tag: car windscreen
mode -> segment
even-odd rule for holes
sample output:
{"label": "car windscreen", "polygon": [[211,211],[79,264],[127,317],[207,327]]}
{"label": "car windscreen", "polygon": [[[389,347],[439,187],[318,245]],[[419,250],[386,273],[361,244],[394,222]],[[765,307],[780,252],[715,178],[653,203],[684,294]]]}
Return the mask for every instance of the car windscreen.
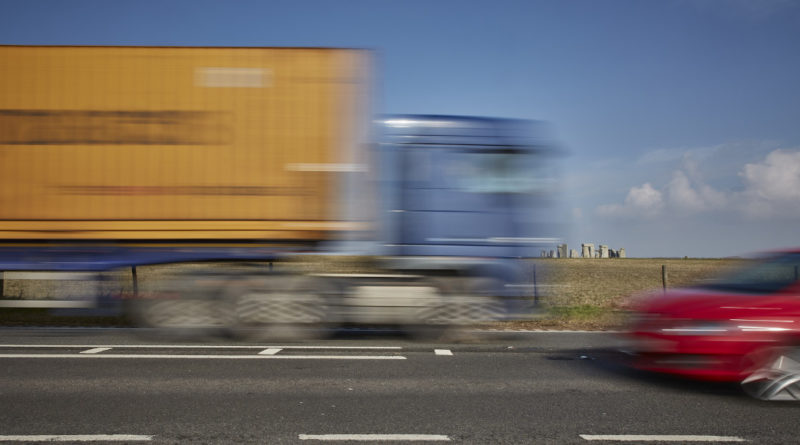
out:
{"label": "car windscreen", "polygon": [[800,270],[800,253],[786,253],[757,260],[734,272],[713,280],[702,287],[719,290],[752,293],[773,293],[785,288],[798,280],[798,274]]}

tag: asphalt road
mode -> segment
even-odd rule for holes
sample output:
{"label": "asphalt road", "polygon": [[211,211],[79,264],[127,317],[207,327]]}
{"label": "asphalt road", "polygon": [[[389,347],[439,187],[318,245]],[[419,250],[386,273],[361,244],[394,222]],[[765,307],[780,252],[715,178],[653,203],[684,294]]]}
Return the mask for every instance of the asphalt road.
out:
{"label": "asphalt road", "polygon": [[124,443],[321,443],[325,440],[344,439],[391,443],[432,443],[448,440],[455,443],[623,443],[600,439],[627,439],[639,443],[655,439],[685,443],[695,440],[745,440],[754,443],[797,443],[800,404],[756,401],[745,396],[736,386],[689,382],[639,373],[625,367],[614,335],[585,333],[529,333],[454,344],[413,343],[391,336],[354,337],[322,342],[281,345],[236,343],[221,341],[163,343],[153,336],[132,336],[126,331],[0,329],[0,440],[56,439]]}

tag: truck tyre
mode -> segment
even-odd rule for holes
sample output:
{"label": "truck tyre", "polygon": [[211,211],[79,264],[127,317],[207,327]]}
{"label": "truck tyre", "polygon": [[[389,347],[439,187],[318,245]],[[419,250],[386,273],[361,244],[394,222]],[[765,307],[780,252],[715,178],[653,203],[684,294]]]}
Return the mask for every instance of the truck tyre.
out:
{"label": "truck tyre", "polygon": [[131,317],[138,326],[157,330],[162,335],[185,338],[201,337],[220,334],[229,323],[230,313],[224,300],[220,298],[220,288],[203,282],[205,275],[183,274],[169,278],[158,284],[157,288],[136,299],[132,300],[130,305]]}
{"label": "truck tyre", "polygon": [[235,338],[247,341],[283,341],[317,339],[329,334],[329,308],[328,301],[333,291],[324,280],[312,277],[284,274],[277,274],[270,276],[253,279],[243,286],[235,286],[229,291],[228,298],[233,315],[230,331]]}

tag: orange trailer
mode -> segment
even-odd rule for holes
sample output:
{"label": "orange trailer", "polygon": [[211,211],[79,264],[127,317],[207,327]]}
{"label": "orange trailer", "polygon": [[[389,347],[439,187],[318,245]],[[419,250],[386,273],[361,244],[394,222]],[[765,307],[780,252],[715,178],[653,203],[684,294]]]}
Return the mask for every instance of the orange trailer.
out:
{"label": "orange trailer", "polygon": [[0,185],[0,240],[283,240],[320,241],[359,227],[359,222],[342,213],[346,173],[363,172],[367,161],[365,143],[370,66],[370,52],[354,49],[285,48],[113,47],[0,46]]}

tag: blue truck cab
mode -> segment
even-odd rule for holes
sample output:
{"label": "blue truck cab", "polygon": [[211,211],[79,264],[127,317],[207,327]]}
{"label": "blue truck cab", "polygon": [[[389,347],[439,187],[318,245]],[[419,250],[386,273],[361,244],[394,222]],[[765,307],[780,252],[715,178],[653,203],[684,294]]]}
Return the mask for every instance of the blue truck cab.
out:
{"label": "blue truck cab", "polygon": [[444,289],[458,288],[462,294],[481,293],[505,297],[505,316],[526,311],[520,303],[530,296],[530,267],[523,259],[537,256],[542,248],[550,249],[558,242],[551,216],[554,182],[551,160],[556,151],[551,143],[538,133],[538,123],[529,120],[438,115],[392,115],[379,119],[380,143],[376,155],[379,163],[381,199],[379,222],[387,268],[451,277]]}
{"label": "blue truck cab", "polygon": [[548,159],[554,149],[535,137],[535,123],[527,120],[435,115],[388,116],[381,121],[383,132],[379,152],[382,187],[382,226],[389,254],[399,256],[461,256],[495,258],[533,257],[538,246],[551,243],[553,239],[543,235],[545,212],[550,200],[553,182]]}

